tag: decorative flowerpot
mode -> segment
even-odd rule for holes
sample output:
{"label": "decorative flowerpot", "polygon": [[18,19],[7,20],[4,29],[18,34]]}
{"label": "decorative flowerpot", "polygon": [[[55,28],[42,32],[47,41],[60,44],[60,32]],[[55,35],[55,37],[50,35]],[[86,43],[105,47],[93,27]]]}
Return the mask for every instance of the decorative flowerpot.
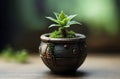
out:
{"label": "decorative flowerpot", "polygon": [[81,66],[85,59],[87,55],[86,50],[86,36],[82,34],[76,34],[76,37],[74,38],[51,38],[49,37],[49,33],[41,35],[41,43],[39,47],[40,56],[42,59],[44,63],[51,71],[59,73],[67,72],[71,72],[76,71],[79,66]]}

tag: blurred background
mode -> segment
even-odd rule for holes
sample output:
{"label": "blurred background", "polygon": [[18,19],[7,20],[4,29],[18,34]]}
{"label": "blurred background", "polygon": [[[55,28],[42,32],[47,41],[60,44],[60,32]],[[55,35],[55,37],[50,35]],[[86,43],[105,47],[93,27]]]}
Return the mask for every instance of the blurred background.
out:
{"label": "blurred background", "polygon": [[92,52],[99,53],[103,52],[104,53],[114,53],[119,54],[120,50],[120,4],[120,0],[1,0],[0,3],[0,14],[1,18],[0,25],[0,51],[2,51],[8,45],[12,47],[16,50],[26,49],[32,53],[33,54],[38,54],[38,47],[40,43],[40,35],[45,33],[52,32],[56,28],[52,28],[48,29],[48,25],[52,24],[49,20],[45,19],[45,16],[54,16],[52,12],[59,12],[62,10],[67,14],[75,14],[79,15],[74,19],[82,23],[82,26],[77,25],[70,27],[71,30],[72,28],[75,32],[84,34],[87,36],[87,40],[88,52]]}

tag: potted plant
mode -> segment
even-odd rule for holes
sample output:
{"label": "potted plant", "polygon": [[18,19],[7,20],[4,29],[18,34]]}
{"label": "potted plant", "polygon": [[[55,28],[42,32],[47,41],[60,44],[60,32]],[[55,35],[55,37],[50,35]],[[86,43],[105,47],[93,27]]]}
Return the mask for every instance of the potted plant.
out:
{"label": "potted plant", "polygon": [[74,31],[68,30],[69,27],[74,24],[80,24],[79,22],[75,21],[73,21],[73,18],[77,15],[69,15],[71,16],[66,15],[62,10],[60,13],[54,13],[56,17],[56,19],[55,19],[51,17],[45,17],[48,19],[54,22],[55,22],[55,24],[51,24],[49,27],[49,28],[54,27],[58,27],[58,30],[53,31],[52,33],[48,33],[41,35],[40,40],[41,38],[41,43],[39,47],[40,56],[42,59],[45,65],[52,71],[57,73],[70,72],[76,71],[79,66],[83,63],[87,55],[86,51],[85,53],[86,47],[86,36],[82,34],[75,33]]}

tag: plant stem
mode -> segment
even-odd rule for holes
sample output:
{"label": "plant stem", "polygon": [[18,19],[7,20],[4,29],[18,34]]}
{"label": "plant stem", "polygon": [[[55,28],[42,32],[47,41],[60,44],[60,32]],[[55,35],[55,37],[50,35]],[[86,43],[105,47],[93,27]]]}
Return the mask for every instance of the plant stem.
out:
{"label": "plant stem", "polygon": [[65,27],[60,27],[59,30],[61,33],[64,39],[65,38],[67,37],[67,31]]}

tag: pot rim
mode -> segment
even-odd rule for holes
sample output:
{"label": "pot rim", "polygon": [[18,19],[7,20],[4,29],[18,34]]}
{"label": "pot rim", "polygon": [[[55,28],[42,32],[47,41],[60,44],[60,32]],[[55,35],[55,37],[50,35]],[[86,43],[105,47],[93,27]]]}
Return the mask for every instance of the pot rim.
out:
{"label": "pot rim", "polygon": [[86,36],[83,34],[76,33],[75,35],[77,36],[73,38],[51,38],[49,37],[50,33],[45,33],[47,34],[42,34],[40,37],[41,40],[45,42],[78,42],[78,41],[86,39]]}

